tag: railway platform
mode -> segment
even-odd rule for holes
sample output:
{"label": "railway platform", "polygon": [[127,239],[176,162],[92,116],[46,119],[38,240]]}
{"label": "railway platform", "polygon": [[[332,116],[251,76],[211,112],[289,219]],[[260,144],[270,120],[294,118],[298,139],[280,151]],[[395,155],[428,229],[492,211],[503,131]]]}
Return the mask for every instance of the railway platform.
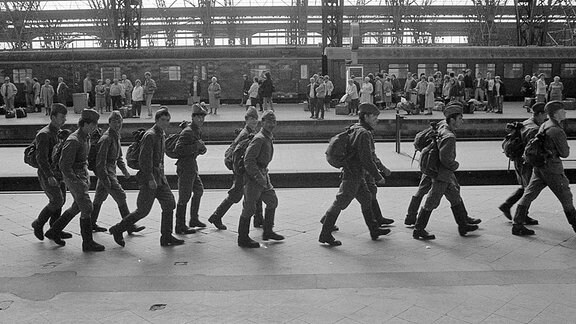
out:
{"label": "railway platform", "polygon": [[[126,248],[118,247],[108,233],[95,233],[95,240],[106,246],[106,251],[99,253],[81,253],[78,219],[73,220],[68,229],[74,235],[63,248],[49,241],[37,241],[29,225],[47,200],[41,193],[1,193],[0,199],[0,323],[333,323],[536,323],[554,324],[573,323],[576,316],[576,236],[562,215],[561,206],[548,189],[532,205],[531,216],[541,221],[534,229],[537,235],[528,238],[512,236],[510,224],[495,207],[515,188],[511,186],[463,187],[462,192],[469,214],[482,219],[479,230],[466,237],[459,237],[448,203],[444,200],[432,216],[429,230],[437,236],[437,240],[425,242],[412,239],[411,230],[401,225],[413,188],[380,188],[378,195],[384,215],[396,219],[391,233],[377,241],[371,241],[361,217],[359,205],[354,201],[337,220],[341,230],[335,234],[344,244],[335,248],[320,245],[317,240],[320,229],[319,219],[334,198],[337,188],[278,189],[279,205],[276,218],[276,230],[287,239],[278,243],[264,243],[261,249],[242,249],[236,246],[236,227],[241,205],[235,204],[223,220],[230,230],[219,231],[210,226],[185,238],[184,246],[163,249],[159,245],[160,210],[157,203],[148,217],[139,222],[148,228],[143,232],[126,238]],[[206,190],[200,208],[200,219],[204,222],[224,196],[224,190]],[[100,224],[107,227],[120,220],[114,202],[109,198],[101,211]],[[135,205],[136,193],[128,192],[128,203],[131,208]],[[251,229],[251,236],[261,242],[261,229]]]}

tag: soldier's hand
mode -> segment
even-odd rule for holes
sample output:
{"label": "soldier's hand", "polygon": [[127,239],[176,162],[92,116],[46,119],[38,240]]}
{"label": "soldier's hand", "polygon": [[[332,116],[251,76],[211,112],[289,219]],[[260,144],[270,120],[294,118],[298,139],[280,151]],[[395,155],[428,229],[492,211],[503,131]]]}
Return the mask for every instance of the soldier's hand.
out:
{"label": "soldier's hand", "polygon": [[157,189],[157,185],[155,180],[151,180],[148,182],[149,188],[154,190]]}
{"label": "soldier's hand", "polygon": [[390,169],[387,168],[383,168],[385,169],[380,172],[382,173],[384,177],[388,177],[392,174],[391,173]]}
{"label": "soldier's hand", "polygon": [[376,183],[377,186],[384,186],[386,184],[386,180],[383,178],[379,180]]}
{"label": "soldier's hand", "polygon": [[52,186],[58,186],[58,181],[54,178],[56,177],[49,177],[48,180],[49,185]]}

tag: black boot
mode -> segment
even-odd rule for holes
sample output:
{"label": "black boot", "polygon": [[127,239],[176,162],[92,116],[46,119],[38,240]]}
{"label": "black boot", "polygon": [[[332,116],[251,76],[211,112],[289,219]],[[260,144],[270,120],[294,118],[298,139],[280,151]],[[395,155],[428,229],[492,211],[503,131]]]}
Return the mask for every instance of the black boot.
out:
{"label": "black boot", "polygon": [[263,214],[262,201],[260,200],[259,199],[256,203],[255,209],[255,213],[253,217],[253,226],[256,228],[262,228],[263,224],[263,219],[264,221]]}
{"label": "black boot", "polygon": [[61,236],[62,231],[74,217],[75,215],[67,211],[66,211],[56,220],[49,230],[45,233],[45,237],[53,241],[57,244],[63,246],[66,244],[63,240]]}
{"label": "black boot", "polygon": [[523,188],[519,188],[508,198],[506,200],[503,204],[499,206],[499,208],[507,219],[512,220],[512,216],[510,210],[514,204],[515,204],[520,200],[524,193],[524,189]]}
{"label": "black boot", "polygon": [[93,232],[106,232],[107,230],[106,228],[98,226],[97,223],[97,219],[98,219],[101,208],[101,204],[94,204],[93,206],[93,210],[91,216],[92,224],[92,228]]}
{"label": "black boot", "polygon": [[573,230],[576,232],[576,209],[573,209],[569,211],[565,211],[565,215],[569,224],[572,225]]}
{"label": "black boot", "polygon": [[162,235],[160,239],[160,244],[162,247],[171,246],[175,246],[184,244],[184,240],[178,239],[174,237],[170,234],[166,235]]}
{"label": "black boot", "polygon": [[415,225],[418,213],[418,210],[422,201],[423,197],[413,196],[411,199],[408,209],[404,224],[408,226],[412,226]]}
{"label": "black boot", "polygon": [[[50,226],[52,226],[60,217],[62,212],[62,208],[60,208],[50,216]],[[62,230],[59,234],[59,237],[62,239],[69,239],[73,237],[74,236],[70,233],[66,232]]]}
{"label": "black boot", "polygon": [[187,226],[186,225],[186,206],[184,205],[177,205],[176,210],[176,222],[175,233],[181,235],[192,234],[196,233],[196,230]]}
{"label": "black boot", "polygon": [[227,228],[222,222],[222,218],[230,208],[233,204],[233,202],[227,196],[216,209],[213,214],[209,217],[208,221],[214,225],[217,229],[222,230],[226,230]]}
{"label": "black boot", "polygon": [[530,217],[531,216],[526,215],[525,218],[524,226],[525,225],[538,225],[539,223],[539,221]]}
{"label": "black boot", "polygon": [[227,230],[227,228],[222,222],[221,217],[220,217],[215,213],[209,217],[208,221],[214,225],[217,229],[222,230]]}
{"label": "black boot", "polygon": [[262,238],[265,242],[266,241],[270,239],[278,241],[283,240],[284,240],[284,236],[278,234],[273,231],[275,214],[275,210],[266,208],[265,210],[265,214],[263,228],[263,233]]}
{"label": "black boot", "polygon": [[92,220],[89,218],[80,218],[80,226],[83,243],[82,241],[82,248],[83,252],[97,252],[104,251],[105,247],[99,244],[93,240],[92,233]]}
{"label": "black boot", "polygon": [[386,225],[390,225],[395,222],[393,221],[395,220],[383,217],[378,201],[374,198],[372,201],[372,209],[374,217],[379,227],[380,226]]}
{"label": "black boot", "polygon": [[374,217],[373,209],[372,208],[372,204],[366,209],[362,210],[363,217],[367,226],[369,230],[370,234],[372,240],[378,240],[379,236],[390,234],[391,230],[386,228],[380,228],[377,221]]}
{"label": "black boot", "polygon": [[248,218],[240,217],[239,221],[238,230],[238,239],[237,243],[239,247],[250,248],[259,248],[260,244],[249,237],[250,223],[250,219]]}
{"label": "black boot", "polygon": [[513,220],[514,222],[512,229],[512,234],[518,236],[525,236],[534,235],[535,233],[534,231],[529,229],[524,226],[525,221],[528,211],[528,206],[518,205],[516,211],[515,215]]}
{"label": "black boot", "polygon": [[425,229],[428,223],[432,210],[426,210],[425,208],[421,208],[416,221],[413,233],[413,238],[423,240],[435,240],[435,235],[428,233]]}
{"label": "black boot", "polygon": [[184,244],[184,240],[178,239],[172,236],[173,220],[173,210],[162,211],[161,222],[161,228],[160,233],[161,231],[160,245],[164,247],[167,246],[171,246],[180,245]]}
{"label": "black boot", "polygon": [[205,228],[206,224],[202,223],[199,219],[199,208],[201,200],[201,196],[195,195],[193,195],[193,196],[190,203],[190,216],[189,227],[196,227]]}
{"label": "black boot", "polygon": [[326,243],[332,246],[338,246],[343,245],[341,241],[337,240],[333,237],[332,232],[338,217],[339,213],[335,211],[330,208],[322,218],[324,220],[321,232],[319,238],[319,243]]}
{"label": "black boot", "polygon": [[477,219],[469,217],[468,213],[466,209],[463,201],[461,201],[461,211],[467,224],[471,224],[476,225],[481,223],[482,221],[481,219]]}
{"label": "black boot", "polygon": [[[129,236],[133,233],[139,232],[145,229],[147,227],[135,224],[131,224],[127,230],[126,230]],[[126,218],[130,213],[128,206],[125,203],[118,206],[119,211],[122,219]]]}
{"label": "black boot", "polygon": [[455,220],[458,225],[458,231],[460,236],[466,236],[467,233],[477,230],[478,226],[473,224],[469,224],[467,218],[468,218],[466,210],[463,203],[459,204],[451,207],[453,214]]}
{"label": "black boot", "polygon": [[[331,231],[339,231],[339,227],[335,225],[334,225]],[[323,216],[320,221],[321,224],[324,224],[326,217],[327,216]]]}
{"label": "black boot", "polygon": [[50,218],[53,212],[48,207],[44,207],[35,221],[33,221],[31,225],[34,230],[34,234],[40,241],[44,240],[44,236],[43,227],[45,224]]}

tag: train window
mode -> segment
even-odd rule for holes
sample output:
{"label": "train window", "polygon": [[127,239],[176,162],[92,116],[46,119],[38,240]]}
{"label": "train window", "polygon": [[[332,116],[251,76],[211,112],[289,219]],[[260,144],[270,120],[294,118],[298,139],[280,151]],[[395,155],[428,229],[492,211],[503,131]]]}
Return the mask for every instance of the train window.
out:
{"label": "train window", "polygon": [[270,70],[268,65],[260,64],[256,64],[258,65],[253,65],[253,66],[250,70],[250,74],[259,78],[259,79],[263,76],[265,72]]}
{"label": "train window", "polygon": [[389,64],[388,68],[388,72],[390,75],[395,74],[397,78],[402,79],[406,79],[409,71],[409,65],[407,64]]}
{"label": "train window", "polygon": [[532,72],[538,74],[542,73],[544,74],[546,78],[551,78],[552,74],[552,64],[550,63],[536,63],[532,65],[533,69],[533,71]]}
{"label": "train window", "polygon": [[304,65],[304,64],[300,66],[300,79],[308,79],[308,65]]}
{"label": "train window", "polygon": [[486,64],[482,63],[484,64],[476,64],[476,73],[482,73],[483,76],[487,76],[486,75],[489,71],[494,77],[495,73],[495,64],[493,63]]}
{"label": "train window", "polygon": [[432,76],[438,69],[438,64],[431,64],[427,63],[429,64],[418,64],[418,72],[417,70],[418,75],[424,74],[428,76]]}
{"label": "train window", "polygon": [[453,73],[456,75],[461,74],[463,74],[463,71],[467,69],[467,64],[463,63],[448,63],[447,65],[447,69],[446,73],[448,74]]}
{"label": "train window", "polygon": [[564,63],[562,64],[561,65],[561,77],[566,78],[575,78],[576,76],[576,63]]}
{"label": "train window", "polygon": [[504,73],[503,77],[505,78],[512,79],[521,79],[524,77],[523,72],[523,64],[521,63],[504,63]]}
{"label": "train window", "polygon": [[101,78],[103,81],[107,79],[113,80],[114,79],[121,79],[121,68],[119,67],[102,67],[100,72],[101,74]]}
{"label": "train window", "polygon": [[292,78],[292,68],[290,65],[286,64],[280,66],[278,72],[279,75],[278,76],[280,80],[291,80]]}
{"label": "train window", "polygon": [[160,69],[160,80],[176,81],[180,81],[181,79],[181,75],[180,66],[161,66]]}
{"label": "train window", "polygon": [[13,83],[24,83],[26,78],[27,77],[32,78],[32,69],[13,69]]}

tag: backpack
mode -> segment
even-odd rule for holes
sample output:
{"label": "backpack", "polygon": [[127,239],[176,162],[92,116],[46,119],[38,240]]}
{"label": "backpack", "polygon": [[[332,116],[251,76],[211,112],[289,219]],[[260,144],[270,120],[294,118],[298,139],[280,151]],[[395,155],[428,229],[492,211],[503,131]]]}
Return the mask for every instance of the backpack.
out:
{"label": "backpack", "polygon": [[132,133],[134,137],[134,142],[128,147],[126,155],[126,164],[131,168],[135,170],[139,170],[140,168],[139,159],[141,142],[142,138],[146,131],[145,129],[138,129]]}
{"label": "backpack", "polygon": [[502,143],[502,148],[505,155],[511,160],[517,160],[521,158],[524,152],[525,146],[524,142],[522,139],[522,135],[521,131],[525,126],[520,122],[516,122],[507,124],[506,128],[508,132],[504,139]]}
{"label": "backpack", "polygon": [[66,139],[59,139],[58,143],[56,144],[55,145],[53,149],[51,158],[52,160],[51,168],[53,172],[60,172],[59,162],[61,157],[62,150]]}
{"label": "backpack", "polygon": [[414,139],[413,146],[414,144],[415,151],[420,152],[425,148],[432,142],[433,138],[433,137],[437,135],[438,126],[438,122],[430,122],[430,126],[427,128],[417,133]]}
{"label": "backpack", "polygon": [[527,143],[524,152],[523,157],[525,162],[535,167],[544,167],[550,154],[545,148],[545,129],[544,132],[540,132]]}
{"label": "backpack", "polygon": [[[230,145],[226,150],[224,156],[224,163],[226,167],[230,170],[234,171],[234,165],[233,156],[234,150],[238,144],[235,140]],[[238,129],[234,130],[236,138],[239,135],[242,129]]]}
{"label": "backpack", "polygon": [[35,140],[25,148],[24,153],[24,162],[30,166],[34,168],[39,168],[39,166],[36,157],[36,153],[37,149],[36,144],[36,140]]}
{"label": "backpack", "polygon": [[438,165],[440,161],[439,149],[437,141],[437,133],[435,129],[434,131],[430,133],[430,143],[421,151],[420,160],[419,166],[422,173],[428,176],[435,178],[438,174]]}
{"label": "backpack", "polygon": [[178,134],[172,134],[167,137],[165,141],[165,154],[170,158],[175,159],[179,159],[180,157],[175,151],[176,145],[180,137],[180,133],[176,133]]}
{"label": "backpack", "polygon": [[102,136],[103,133],[101,128],[97,128],[94,132],[91,133],[90,138],[90,146],[88,155],[87,159],[88,163],[88,169],[91,171],[95,172],[96,168],[96,161],[100,145],[99,141]]}
{"label": "backpack", "polygon": [[350,139],[351,127],[349,127],[344,131],[337,134],[331,138],[329,142],[328,147],[325,153],[327,162],[332,166],[336,168],[341,168],[345,166],[349,157],[350,151]]}
{"label": "backpack", "polygon": [[232,154],[233,168],[234,173],[238,175],[244,175],[245,171],[244,159],[246,150],[248,146],[252,140],[255,134],[251,134],[246,138],[237,143]]}

